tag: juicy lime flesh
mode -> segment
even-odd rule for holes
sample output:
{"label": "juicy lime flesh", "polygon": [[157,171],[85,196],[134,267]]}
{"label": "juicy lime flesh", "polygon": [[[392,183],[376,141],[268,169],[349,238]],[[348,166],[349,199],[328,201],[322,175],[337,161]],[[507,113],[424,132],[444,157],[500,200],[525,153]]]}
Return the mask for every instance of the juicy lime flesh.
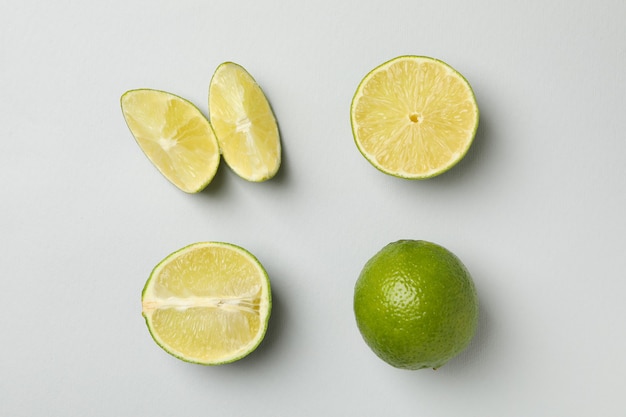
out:
{"label": "juicy lime flesh", "polygon": [[162,91],[146,90],[131,90],[123,95],[121,101],[123,114],[129,127],[139,146],[150,160],[167,179],[183,191],[191,193],[200,191],[211,181],[217,171],[220,155],[217,139],[206,117],[191,103],[177,96]]}
{"label": "juicy lime flesh", "polygon": [[439,368],[459,353],[469,344],[476,330],[478,318],[478,301],[474,285],[470,274],[457,257],[439,245],[423,241],[406,240],[389,244],[367,262],[355,286],[354,309],[358,327],[368,346],[382,359],[393,366],[406,369]]}
{"label": "juicy lime flesh", "polygon": [[192,245],[173,254],[156,267],[147,283],[142,296],[143,313],[151,333],[158,344],[171,354],[187,361],[205,364],[216,364],[230,362],[240,358],[254,350],[264,336],[271,307],[269,282],[265,271],[255,258],[246,251],[233,245],[211,242]]}
{"label": "juicy lime flesh", "polygon": [[226,163],[240,176],[250,181],[264,181],[274,176],[279,168],[281,160],[281,148],[278,127],[272,110],[261,88],[245,69],[235,63],[224,63],[217,68],[211,81],[209,93],[209,110],[211,117],[211,122],[214,128]]}
{"label": "juicy lime flesh", "polygon": [[473,140],[478,123],[479,113],[473,92],[469,84],[459,73],[443,62],[427,57],[406,56],[394,59],[376,68],[365,77],[359,86],[352,103],[351,118],[355,140],[360,151],[376,167],[382,171],[395,176],[418,179],[431,177],[446,171],[453,166],[465,155]]}

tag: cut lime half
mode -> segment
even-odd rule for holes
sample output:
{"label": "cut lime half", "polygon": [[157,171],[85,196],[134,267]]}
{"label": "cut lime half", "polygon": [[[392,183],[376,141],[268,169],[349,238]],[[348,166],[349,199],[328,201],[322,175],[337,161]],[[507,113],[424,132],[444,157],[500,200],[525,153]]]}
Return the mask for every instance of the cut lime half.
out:
{"label": "cut lime half", "polygon": [[423,179],[438,175],[450,169],[464,157],[472,143],[478,126],[479,112],[472,88],[462,75],[444,62],[433,58],[418,56],[401,56],[384,63],[367,74],[358,86],[351,105],[351,122],[355,142],[359,150],[372,165],[381,171],[394,176],[410,179]]}
{"label": "cut lime half", "polygon": [[268,275],[260,263],[250,252],[233,244],[218,242],[200,242],[185,247],[169,255],[154,268],[142,292],[142,312],[151,335],[159,346],[172,355],[185,361],[206,365],[217,365],[232,362],[242,358],[254,351],[264,337],[271,311],[271,293]]}

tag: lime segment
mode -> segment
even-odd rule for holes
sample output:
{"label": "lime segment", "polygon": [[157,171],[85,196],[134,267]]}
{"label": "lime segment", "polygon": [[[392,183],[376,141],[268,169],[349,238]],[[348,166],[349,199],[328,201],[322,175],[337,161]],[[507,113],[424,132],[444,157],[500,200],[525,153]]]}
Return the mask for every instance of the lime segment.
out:
{"label": "lime segment", "polygon": [[259,182],[272,178],[278,171],[281,161],[281,146],[277,123],[269,103],[260,87],[248,72],[238,64],[226,61],[217,68],[211,80],[209,92],[209,114],[225,161],[236,174],[249,181]]}
{"label": "lime segment", "polygon": [[199,109],[185,99],[163,91],[144,89],[127,91],[121,98],[122,111],[128,126],[141,149],[158,170],[172,183],[180,189],[189,193],[196,193],[205,188],[213,178],[219,165],[220,154],[217,140],[209,122]]}

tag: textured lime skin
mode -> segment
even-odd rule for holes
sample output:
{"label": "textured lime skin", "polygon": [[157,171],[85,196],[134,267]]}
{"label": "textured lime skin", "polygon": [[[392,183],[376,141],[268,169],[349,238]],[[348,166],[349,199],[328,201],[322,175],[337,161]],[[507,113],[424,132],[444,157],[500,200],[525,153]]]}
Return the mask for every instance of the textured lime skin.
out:
{"label": "textured lime skin", "polygon": [[365,341],[377,356],[394,367],[406,369],[439,368],[467,347],[475,333],[478,320],[478,299],[472,278],[462,262],[453,254],[441,246],[426,241],[403,240],[387,245],[366,263],[355,285],[354,300],[354,311],[358,327]]}

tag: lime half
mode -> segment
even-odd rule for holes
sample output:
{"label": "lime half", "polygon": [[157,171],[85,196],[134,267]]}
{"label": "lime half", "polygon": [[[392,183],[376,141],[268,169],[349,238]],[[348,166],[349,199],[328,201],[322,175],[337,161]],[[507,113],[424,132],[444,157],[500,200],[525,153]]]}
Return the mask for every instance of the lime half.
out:
{"label": "lime half", "polygon": [[142,312],[151,335],[159,346],[169,353],[182,360],[205,365],[217,365],[232,362],[244,357],[255,350],[264,337],[270,315],[271,305],[270,279],[261,264],[250,252],[233,244],[218,242],[202,242],[187,246],[169,255],[154,268],[142,292]]}
{"label": "lime half", "polygon": [[377,67],[365,76],[356,90],[351,106],[351,124],[356,145],[365,158],[380,171],[395,176],[410,179],[423,179],[438,175],[450,169],[462,159],[472,144],[478,126],[479,112],[472,88],[466,79],[458,72],[442,61],[432,58],[420,56],[400,56]]}

